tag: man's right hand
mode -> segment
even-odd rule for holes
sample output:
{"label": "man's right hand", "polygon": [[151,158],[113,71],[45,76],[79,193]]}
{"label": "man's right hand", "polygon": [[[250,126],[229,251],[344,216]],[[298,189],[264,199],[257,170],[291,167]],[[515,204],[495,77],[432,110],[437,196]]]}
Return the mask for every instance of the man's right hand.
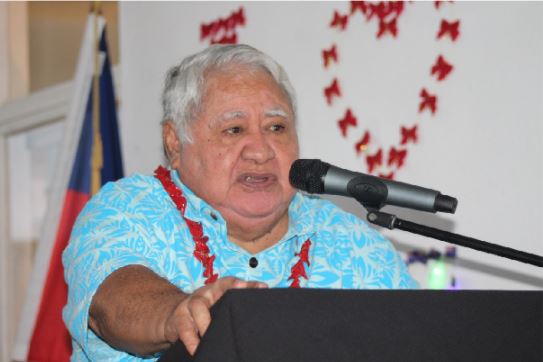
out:
{"label": "man's right hand", "polygon": [[89,311],[89,327],[112,347],[140,356],[150,356],[169,347],[174,342],[181,340],[192,355],[195,351],[210,322],[210,309],[229,288],[266,288],[267,284],[258,282],[247,282],[231,277],[222,278],[211,284],[200,288],[191,294],[184,293],[178,288],[149,269],[140,265],[129,265],[113,272],[101,285],[94,296]]}
{"label": "man's right hand", "polygon": [[172,343],[181,340],[190,354],[193,355],[200,341],[200,337],[204,335],[211,321],[210,309],[222,296],[228,289],[257,288],[267,288],[267,284],[261,282],[251,281],[244,281],[231,277],[224,277],[209,285],[203,286],[182,300],[173,311],[166,322],[164,330],[166,339]]}

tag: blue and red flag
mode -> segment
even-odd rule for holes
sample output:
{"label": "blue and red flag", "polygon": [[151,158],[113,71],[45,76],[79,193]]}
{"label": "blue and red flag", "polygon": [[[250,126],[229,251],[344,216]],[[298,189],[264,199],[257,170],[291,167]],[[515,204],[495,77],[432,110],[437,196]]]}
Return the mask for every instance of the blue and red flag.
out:
{"label": "blue and red flag", "polygon": [[[32,321],[26,323],[27,329],[31,329],[31,336],[28,344],[25,361],[69,361],[72,352],[71,338],[62,320],[62,310],[67,301],[67,286],[64,280],[64,273],[62,263],[62,253],[68,243],[72,227],[77,216],[91,196],[105,183],[119,179],[123,176],[123,168],[117,120],[115,95],[106,39],[105,26],[99,31],[99,55],[97,59],[99,79],[91,83],[85,100],[74,100],[74,102],[86,102],[76,154],[73,163],[54,242],[51,249],[48,269],[43,285],[31,285],[30,288],[42,288],[41,297],[33,322],[33,328],[28,328]],[[24,331],[19,331],[19,336],[24,335]]]}

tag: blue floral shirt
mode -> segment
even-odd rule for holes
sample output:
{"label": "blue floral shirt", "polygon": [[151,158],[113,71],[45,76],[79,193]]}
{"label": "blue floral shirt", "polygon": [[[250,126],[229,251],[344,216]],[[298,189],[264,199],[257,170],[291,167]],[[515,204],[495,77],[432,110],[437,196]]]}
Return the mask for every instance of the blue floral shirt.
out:
{"label": "blue floral shirt", "polygon": [[[75,223],[70,242],[63,255],[65,278],[69,287],[68,302],[63,311],[63,318],[73,338],[73,361],[140,361],[138,357],[111,348],[88,328],[88,312],[94,293],[107,276],[117,269],[130,264],[143,265],[188,293],[204,285],[203,266],[193,257],[194,243],[187,227],[175,205],[158,180],[151,176],[135,175],[106,185],[88,202]],[[299,260],[295,255],[307,239],[312,240],[309,255],[310,266],[305,266],[308,279],[300,278],[301,287],[356,289],[417,288],[417,284],[409,274],[403,261],[390,243],[356,216],[345,212],[327,200],[296,193],[289,207],[289,227],[285,236],[274,246],[253,255],[228,240],[226,223],[217,211],[182,184],[176,172],[171,170],[172,179],[182,190],[187,199],[186,218],[202,223],[204,232],[209,238],[210,254],[215,255],[214,270],[220,277],[232,276],[245,280],[265,281],[270,287],[289,287],[291,268]],[[249,261],[253,256],[258,260],[257,267],[251,267]]]}

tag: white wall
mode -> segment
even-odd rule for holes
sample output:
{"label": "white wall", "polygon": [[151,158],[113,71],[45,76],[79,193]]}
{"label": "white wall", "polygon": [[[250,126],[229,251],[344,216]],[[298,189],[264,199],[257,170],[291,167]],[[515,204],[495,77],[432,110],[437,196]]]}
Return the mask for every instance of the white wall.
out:
{"label": "white wall", "polygon": [[[543,3],[444,2],[438,11],[432,2],[408,3],[398,23],[399,35],[397,39],[386,37],[376,41],[377,23],[363,21],[361,14],[352,18],[345,33],[328,27],[335,9],[346,14],[350,3],[253,2],[185,3],[120,3],[122,109],[121,121],[126,172],[150,173],[162,159],[160,137],[160,91],[166,69],[186,56],[203,48],[208,44],[199,40],[200,25],[228,15],[243,5],[248,24],[237,31],[239,41],[253,45],[268,53],[284,65],[298,94],[301,153],[303,158],[320,158],[345,168],[366,172],[364,161],[354,153],[354,143],[366,128],[371,130],[375,141],[385,147],[397,143],[399,125],[419,124],[419,144],[410,147],[405,166],[396,173],[396,179],[436,189],[460,199],[456,215],[432,215],[399,211],[400,216],[476,238],[543,255],[543,152],[541,145],[543,130]],[[542,269],[459,247],[458,257],[450,269],[462,288],[486,288],[509,289],[543,287]],[[444,243],[395,231],[386,233],[403,251],[416,248],[445,250]],[[442,18],[461,21],[461,34],[457,42],[434,40]],[[440,95],[436,116],[417,112],[420,90],[423,86]],[[428,73],[438,54],[442,54],[456,67],[445,81],[439,83]],[[359,117],[359,126],[343,139],[336,124],[348,105]],[[344,95],[330,108],[322,92],[334,75],[340,79]],[[340,50],[340,63],[327,69],[322,66],[321,51],[335,42]],[[419,265],[411,269],[423,285],[427,269]],[[343,198],[340,204],[362,215],[361,207]]]}

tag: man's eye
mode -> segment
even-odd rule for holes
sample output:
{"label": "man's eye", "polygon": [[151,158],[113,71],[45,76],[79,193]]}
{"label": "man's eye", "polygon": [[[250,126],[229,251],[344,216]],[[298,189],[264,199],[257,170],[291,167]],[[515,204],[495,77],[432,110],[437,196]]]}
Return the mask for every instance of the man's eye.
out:
{"label": "man's eye", "polygon": [[284,125],[280,124],[275,124],[270,127],[270,128],[272,132],[280,133],[280,132],[284,131],[286,127]]}
{"label": "man's eye", "polygon": [[231,127],[225,130],[224,132],[228,134],[238,134],[242,132],[242,128],[238,126],[234,126],[236,127]]}

